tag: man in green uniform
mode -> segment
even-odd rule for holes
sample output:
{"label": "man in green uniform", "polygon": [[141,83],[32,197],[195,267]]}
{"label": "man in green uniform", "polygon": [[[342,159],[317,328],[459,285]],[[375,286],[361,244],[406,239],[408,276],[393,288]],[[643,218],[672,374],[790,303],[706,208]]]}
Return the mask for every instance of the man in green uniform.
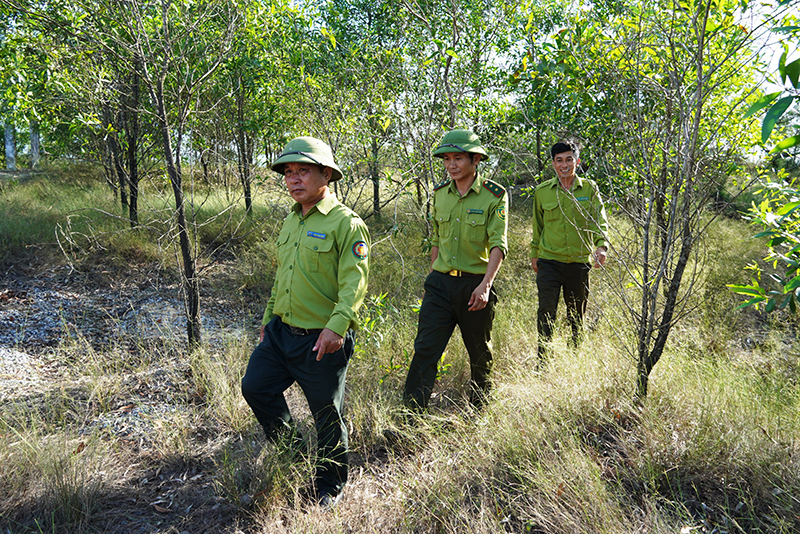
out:
{"label": "man in green uniform", "polygon": [[348,432],[343,416],[345,381],[348,364],[354,349],[353,329],[357,326],[356,311],[363,301],[367,289],[369,236],[366,225],[354,212],[339,202],[329,187],[329,183],[342,177],[341,171],[335,163],[329,146],[316,138],[302,137],[290,141],[272,166],[273,170],[284,175],[289,193],[296,203],[284,222],[277,241],[277,270],[275,282],[263,317],[259,344],[252,354],[242,384],[242,393],[268,437],[274,439],[285,433],[296,447],[302,441],[295,429],[283,392],[295,381],[302,387],[315,421],[319,448],[319,460],[314,488],[316,498],[325,508],[335,505],[347,480],[348,466]]}
{"label": "man in green uniform", "polygon": [[452,130],[445,135],[433,155],[442,159],[450,179],[435,187],[432,210],[433,230],[432,234],[431,271],[425,282],[425,292],[420,311],[418,330],[414,346],[415,353],[409,369],[404,389],[404,404],[413,409],[426,409],[436,379],[438,362],[457,324],[470,357],[471,375],[470,402],[477,407],[484,403],[490,387],[489,380],[492,358],[489,342],[497,297],[492,285],[507,251],[507,195],[505,189],[496,183],[478,176],[477,168],[480,160],[489,157],[478,136],[469,130]]}
{"label": "man in green uniform", "polygon": [[607,221],[603,203],[596,185],[592,180],[578,177],[576,173],[580,162],[578,145],[560,142],[551,147],[551,155],[557,177],[544,182],[535,189],[532,226],[531,265],[537,276],[539,303],[537,322],[539,337],[539,356],[542,361],[546,354],[546,345],[552,336],[560,292],[563,288],[568,321],[572,329],[574,345],[579,339],[581,326],[589,295],[590,254],[595,267],[605,264],[607,252]]}

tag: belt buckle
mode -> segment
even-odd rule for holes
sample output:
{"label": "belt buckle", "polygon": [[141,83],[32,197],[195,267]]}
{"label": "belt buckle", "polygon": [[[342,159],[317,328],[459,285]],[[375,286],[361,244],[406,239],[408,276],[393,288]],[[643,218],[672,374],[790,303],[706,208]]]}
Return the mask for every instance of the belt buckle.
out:
{"label": "belt buckle", "polygon": [[460,277],[462,272],[454,269],[452,270],[450,270],[447,274],[454,277]]}
{"label": "belt buckle", "polygon": [[309,330],[301,328],[292,326],[293,325],[289,325],[291,333],[298,336],[305,336],[309,334]]}

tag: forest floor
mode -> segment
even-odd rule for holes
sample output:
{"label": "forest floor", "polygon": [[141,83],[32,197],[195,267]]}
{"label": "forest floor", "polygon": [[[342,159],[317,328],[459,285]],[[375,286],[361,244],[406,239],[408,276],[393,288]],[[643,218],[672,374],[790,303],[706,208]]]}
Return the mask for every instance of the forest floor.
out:
{"label": "forest floor", "polygon": [[[126,269],[107,268],[100,260],[76,269],[55,249],[35,246],[6,259],[0,277],[0,385],[0,405],[35,406],[66,395],[78,406],[93,402],[82,378],[69,371],[72,363],[64,361],[61,348],[73,338],[101,352],[111,344],[128,344],[132,358],[145,345],[180,344],[186,332],[179,285],[176,280],[164,280],[158,266],[132,264]],[[91,528],[103,532],[227,532],[240,523],[239,509],[223,501],[214,490],[211,459],[191,464],[152,462],[157,446],[148,443],[158,414],[185,409],[185,403],[174,399],[195,395],[188,362],[169,357],[160,367],[125,377],[131,382],[124,390],[135,392],[134,396],[115,399],[112,410],[90,410],[96,416],[82,420],[78,434],[90,434],[98,427],[131,448],[131,473],[113,495],[109,495],[103,526],[95,523]],[[221,343],[226,336],[245,335],[246,319],[254,317],[253,310],[244,310],[241,301],[228,298],[230,291],[206,287],[203,292],[203,332],[210,344]],[[226,266],[220,263],[217,277],[224,280]],[[252,336],[258,325],[246,325]],[[0,526],[5,513],[0,509]],[[149,463],[158,466],[141,469]]]}

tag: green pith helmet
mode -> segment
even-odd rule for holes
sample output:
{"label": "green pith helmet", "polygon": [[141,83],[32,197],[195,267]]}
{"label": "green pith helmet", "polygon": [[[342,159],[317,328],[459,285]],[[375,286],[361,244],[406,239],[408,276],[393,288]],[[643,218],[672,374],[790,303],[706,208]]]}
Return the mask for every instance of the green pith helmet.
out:
{"label": "green pith helmet", "polygon": [[279,156],[271,165],[272,170],[284,175],[284,168],[286,163],[295,162],[300,162],[311,163],[331,168],[333,172],[330,181],[336,181],[342,178],[342,172],[335,162],[329,145],[318,139],[311,137],[298,137],[288,142]]}
{"label": "green pith helmet", "polygon": [[488,154],[481,143],[480,137],[470,130],[456,129],[448,132],[444,135],[440,143],[434,151],[432,156],[442,158],[444,153],[461,152],[473,153],[482,155],[482,159],[488,159]]}

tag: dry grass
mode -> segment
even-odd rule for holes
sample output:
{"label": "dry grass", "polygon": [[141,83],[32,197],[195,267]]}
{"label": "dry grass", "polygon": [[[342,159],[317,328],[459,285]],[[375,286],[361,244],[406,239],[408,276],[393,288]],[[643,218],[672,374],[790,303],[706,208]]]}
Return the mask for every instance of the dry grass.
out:
{"label": "dry grass", "polygon": [[[577,349],[570,349],[559,335],[547,370],[535,372],[535,284],[527,262],[528,210],[521,202],[511,214],[510,255],[497,282],[502,295],[493,336],[495,359],[493,401],[476,414],[465,402],[468,365],[461,341],[455,335],[444,357],[431,412],[406,427],[400,405],[400,394],[416,329],[416,311],[426,267],[421,219],[409,215],[373,227],[373,272],[357,350],[349,370],[347,407],[351,430],[351,475],[342,504],[328,513],[304,502],[301,496],[311,477],[314,458],[294,462],[281,444],[267,443],[240,394],[239,383],[254,343],[254,336],[217,338],[190,355],[179,341],[120,338],[100,345],[76,334],[40,356],[50,364],[49,381],[43,391],[11,399],[0,410],[0,532],[39,532],[488,533],[601,533],[748,532],[796,532],[800,527],[800,392],[795,320],[733,310],[736,301],[724,289],[760,251],[742,224],[727,220],[715,225],[709,247],[715,255],[697,292],[699,309],[674,332],[665,355],[651,377],[650,396],[642,406],[632,403],[636,365],[628,355],[621,304],[609,289],[620,273],[593,272],[594,291],[587,337]],[[238,313],[258,315],[270,282],[273,233],[267,209],[249,236],[230,249],[236,279],[215,280],[210,270],[208,292],[237,292]],[[108,252],[123,257],[144,244],[132,236],[118,241],[97,237]],[[314,426],[300,392],[293,387],[288,396],[303,432]],[[148,249],[148,261],[169,265],[168,249]],[[406,440],[390,445],[382,436],[387,427],[406,432]],[[279,206],[267,197],[256,200],[266,206]],[[78,266],[96,257],[75,258]],[[157,276],[166,266],[145,271]]]}

